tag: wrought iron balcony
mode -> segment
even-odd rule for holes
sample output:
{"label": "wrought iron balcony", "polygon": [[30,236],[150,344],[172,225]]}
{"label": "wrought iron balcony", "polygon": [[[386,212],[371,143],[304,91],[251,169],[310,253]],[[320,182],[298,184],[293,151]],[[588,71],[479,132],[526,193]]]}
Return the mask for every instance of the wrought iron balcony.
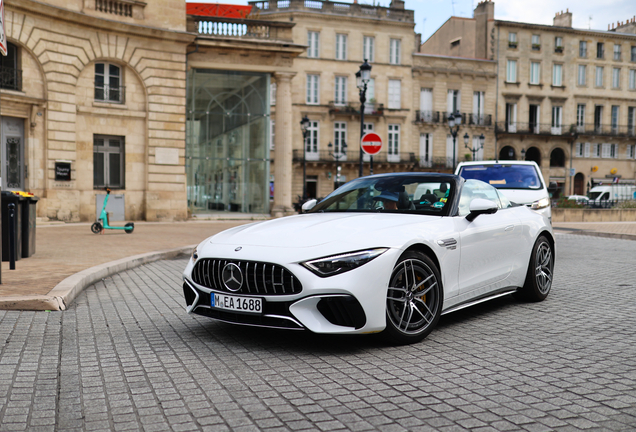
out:
{"label": "wrought iron balcony", "polygon": [[[353,102],[337,103],[334,101],[328,101],[329,111],[330,114],[343,114],[360,115],[360,102]],[[374,103],[366,102],[365,105],[364,112],[365,116],[383,116],[385,108],[383,103]]]}
{"label": "wrought iron balcony", "polygon": [[632,125],[617,125],[595,124],[565,125],[557,126],[547,123],[531,123],[517,122],[511,123],[501,122],[497,122],[496,129],[496,133],[547,135],[554,135],[552,136],[579,134],[580,135],[615,136],[632,137],[636,136],[636,126]]}
{"label": "wrought iron balcony", "polygon": [[112,103],[117,103],[121,104],[125,102],[125,86],[110,86],[96,83],[95,86],[95,96],[94,94],[95,101],[101,102]]}
{"label": "wrought iron balcony", "polygon": [[[416,113],[416,123],[447,123],[447,119],[449,115],[449,112],[429,111],[422,111],[418,110]],[[492,126],[492,115],[477,114],[469,113],[460,113],[462,118],[462,125],[485,126]]]}
{"label": "wrought iron balcony", "polygon": [[[317,152],[307,152],[306,157],[307,162],[334,164],[338,163],[343,164],[348,163],[359,164],[359,150],[349,150],[343,153],[336,153],[336,157],[331,150],[320,150]],[[414,153],[410,152],[403,152],[389,155],[384,150],[380,154],[373,156],[374,163],[414,164],[418,163],[418,159]],[[293,162],[303,162],[303,149],[293,149]],[[364,155],[364,160],[366,163],[369,159],[369,156]]]}
{"label": "wrought iron balcony", "polygon": [[4,89],[20,91],[22,90],[22,70],[5,67],[0,67],[0,88]]}

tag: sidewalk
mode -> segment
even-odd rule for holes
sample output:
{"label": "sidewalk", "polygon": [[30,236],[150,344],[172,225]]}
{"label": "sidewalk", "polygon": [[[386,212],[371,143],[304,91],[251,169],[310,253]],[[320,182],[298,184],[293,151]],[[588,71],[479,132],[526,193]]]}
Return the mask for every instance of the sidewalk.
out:
{"label": "sidewalk", "polygon": [[[134,231],[131,235],[119,230],[106,231],[101,235],[92,234],[89,223],[49,225],[38,225],[36,229],[36,252],[32,257],[16,261],[16,270],[9,270],[9,262],[2,262],[0,293],[0,309],[41,310],[63,310],[83,288],[108,275],[152,261],[171,258],[181,254],[189,254],[192,248],[205,238],[228,228],[252,222],[246,219],[235,220],[197,221],[166,223],[136,222]],[[555,232],[636,240],[636,222],[608,222],[604,223],[554,223]]]}

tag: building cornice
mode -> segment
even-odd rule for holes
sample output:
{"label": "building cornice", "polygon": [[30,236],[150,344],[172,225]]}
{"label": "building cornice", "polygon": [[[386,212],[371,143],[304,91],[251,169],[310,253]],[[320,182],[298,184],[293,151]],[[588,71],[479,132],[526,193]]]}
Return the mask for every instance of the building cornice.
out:
{"label": "building cornice", "polygon": [[244,38],[240,39],[232,38],[226,38],[210,36],[204,36],[198,35],[196,41],[199,47],[204,48],[239,49],[276,52],[287,53],[297,55],[302,54],[308,48],[304,45],[290,43],[287,41],[275,41],[259,39],[250,39]]}
{"label": "building cornice", "polygon": [[548,31],[556,33],[566,33],[583,35],[597,37],[612,38],[635,41],[636,39],[636,34],[620,33],[613,31],[609,31],[586,29],[581,29],[541,24],[526,23],[520,22],[500,20],[495,20],[495,25],[501,27],[510,27],[527,29],[532,30],[539,30]]}
{"label": "building cornice", "polygon": [[337,21],[367,23],[372,22],[375,24],[381,23],[385,25],[390,25],[398,27],[413,28],[415,27],[415,22],[407,21],[401,21],[378,17],[362,17],[338,14],[334,14],[322,12],[321,13],[308,11],[290,11],[265,13],[261,12],[260,11],[259,16],[268,17],[284,17],[288,19],[293,17],[316,18],[316,16],[324,17],[327,21]]}
{"label": "building cornice", "polygon": [[432,54],[413,52],[413,56],[421,57],[434,58],[454,60],[468,61],[481,62],[490,63],[494,65],[498,61],[493,60],[465,57],[453,56],[449,56]]}
{"label": "building cornice", "polygon": [[69,10],[34,0],[5,0],[5,6],[7,10],[23,13],[32,16],[39,16],[45,19],[67,22],[74,25],[88,27],[102,31],[115,32],[131,36],[172,41],[178,43],[189,43],[195,40],[195,35],[182,31],[171,30],[129,23],[124,23],[119,21],[96,17],[79,12]]}

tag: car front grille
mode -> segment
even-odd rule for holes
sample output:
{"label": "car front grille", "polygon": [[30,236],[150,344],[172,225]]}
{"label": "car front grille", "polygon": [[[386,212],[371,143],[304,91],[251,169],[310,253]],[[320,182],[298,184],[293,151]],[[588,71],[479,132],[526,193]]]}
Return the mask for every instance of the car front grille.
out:
{"label": "car front grille", "polygon": [[[302,284],[288,269],[276,264],[250,261],[203,258],[197,261],[192,272],[192,279],[197,284],[218,291],[240,294],[282,295],[299,294],[302,290]],[[222,279],[223,268],[231,262],[240,268],[242,277],[242,283],[239,289],[235,291],[228,290]]]}

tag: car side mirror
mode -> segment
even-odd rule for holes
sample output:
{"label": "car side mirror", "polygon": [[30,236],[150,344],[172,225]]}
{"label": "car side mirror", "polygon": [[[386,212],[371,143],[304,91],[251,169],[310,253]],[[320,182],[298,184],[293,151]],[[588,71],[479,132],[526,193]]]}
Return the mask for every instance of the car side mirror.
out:
{"label": "car side mirror", "polygon": [[301,208],[302,209],[302,213],[305,213],[309,211],[317,204],[317,200],[315,199],[311,199],[303,204]]}
{"label": "car side mirror", "polygon": [[552,192],[558,189],[558,184],[555,182],[550,182],[548,186],[548,191]]}
{"label": "car side mirror", "polygon": [[476,198],[471,201],[469,207],[470,212],[466,217],[467,220],[471,222],[478,216],[484,214],[493,214],[498,211],[498,207],[496,203],[492,201],[485,199],[480,198]]}

